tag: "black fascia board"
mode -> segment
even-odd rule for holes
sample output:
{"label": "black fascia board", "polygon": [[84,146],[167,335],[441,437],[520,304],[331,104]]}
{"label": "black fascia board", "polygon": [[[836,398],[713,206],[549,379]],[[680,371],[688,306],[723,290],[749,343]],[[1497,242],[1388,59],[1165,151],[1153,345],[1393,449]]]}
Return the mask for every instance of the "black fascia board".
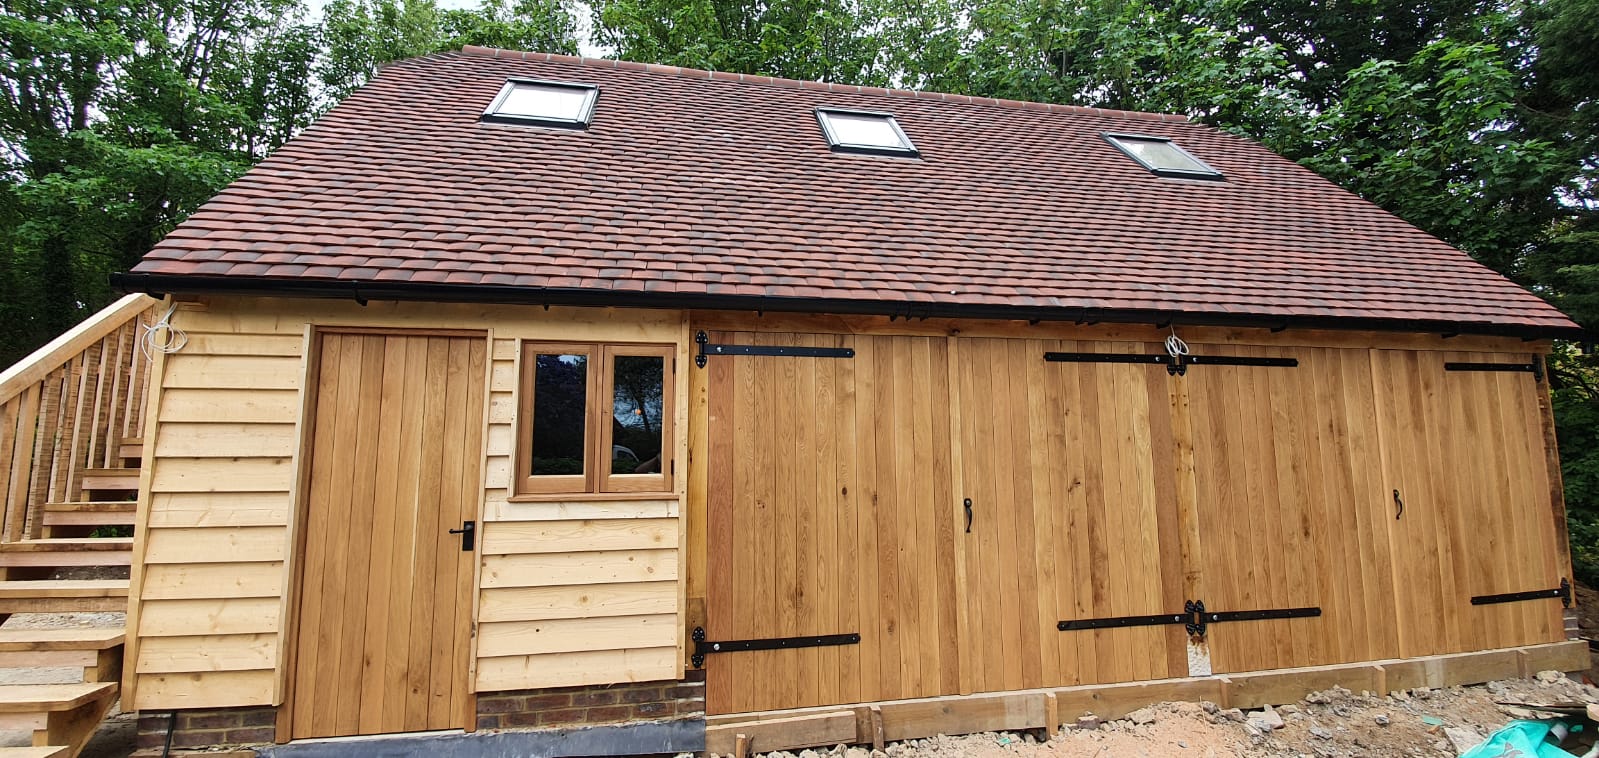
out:
{"label": "black fascia board", "polygon": [[1168,311],[1149,309],[1017,306],[738,295],[691,294],[625,290],[525,287],[498,285],[187,275],[126,272],[111,275],[111,285],[120,292],[159,295],[227,295],[294,297],[369,301],[448,302],[543,306],[615,307],[888,316],[913,319],[940,318],[1066,322],[1174,325],[1178,326],[1397,332],[1514,337],[1526,340],[1561,339],[1577,341],[1591,339],[1583,329],[1493,323],[1321,316],[1289,316]]}

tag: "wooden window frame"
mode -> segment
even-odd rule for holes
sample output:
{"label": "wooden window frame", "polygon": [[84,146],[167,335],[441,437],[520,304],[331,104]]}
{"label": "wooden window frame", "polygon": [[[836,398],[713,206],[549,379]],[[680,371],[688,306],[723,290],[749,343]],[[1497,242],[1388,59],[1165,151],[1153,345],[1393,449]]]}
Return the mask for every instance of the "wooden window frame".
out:
{"label": "wooden window frame", "polygon": [[[522,498],[543,499],[563,495],[586,498],[609,495],[634,496],[642,494],[672,495],[674,480],[673,454],[675,450],[674,425],[675,409],[674,382],[676,346],[668,344],[574,343],[524,341],[521,345],[516,449],[514,500]],[[580,475],[532,475],[533,411],[538,355],[582,355],[586,357],[584,428],[584,473]],[[655,474],[614,474],[609,471],[612,462],[614,398],[614,360],[620,356],[661,357],[663,369],[660,472]]]}

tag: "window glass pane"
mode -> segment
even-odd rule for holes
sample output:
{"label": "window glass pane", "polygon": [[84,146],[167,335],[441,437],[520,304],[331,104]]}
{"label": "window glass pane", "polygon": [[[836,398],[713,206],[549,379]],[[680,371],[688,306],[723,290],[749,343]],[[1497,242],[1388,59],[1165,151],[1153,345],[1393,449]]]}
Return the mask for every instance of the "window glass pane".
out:
{"label": "window glass pane", "polygon": [[1203,173],[1214,173],[1212,170],[1182,152],[1169,141],[1118,137],[1117,142],[1152,167],[1158,169],[1165,169]]}
{"label": "window glass pane", "polygon": [[663,437],[662,433],[664,358],[660,356],[637,356],[619,355],[614,358],[613,373],[614,394],[611,474],[661,473]]}
{"label": "window glass pane", "polygon": [[587,355],[539,354],[536,358],[534,381],[531,476],[584,474]]}
{"label": "window glass pane", "polygon": [[826,116],[836,138],[840,144],[874,146],[897,148],[907,147],[902,141],[888,118],[875,116],[862,116],[827,112]]}
{"label": "window glass pane", "polygon": [[527,84],[516,84],[495,113],[561,120],[580,121],[583,115],[583,106],[591,90],[584,88],[577,88]]}

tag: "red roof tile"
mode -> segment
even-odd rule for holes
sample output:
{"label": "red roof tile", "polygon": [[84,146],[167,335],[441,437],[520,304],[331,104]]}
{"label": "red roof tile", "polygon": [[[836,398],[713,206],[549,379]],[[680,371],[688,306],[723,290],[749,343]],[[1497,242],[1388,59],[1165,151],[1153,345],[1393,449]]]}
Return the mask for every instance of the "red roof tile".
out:
{"label": "red roof tile", "polygon": [[[1239,318],[1457,323],[1463,331],[1569,332],[1576,326],[1548,304],[1444,243],[1252,142],[1173,116],[801,82],[596,60],[471,48],[396,64],[210,201],[150,252],[127,280],[223,284],[235,277],[269,284],[370,283],[394,290],[417,282],[437,286],[547,288],[651,305],[673,295],[749,308],[749,297],[770,298],[770,310],[798,307],[788,297],[869,310],[913,305],[951,312],[1151,312],[1220,323]],[[601,94],[587,131],[480,123],[478,117],[510,75],[598,85]],[[892,112],[922,153],[919,159],[832,153],[812,113],[818,105]],[[1225,176],[1220,182],[1161,178],[1146,171],[1099,137],[1108,130],[1170,137]]]}

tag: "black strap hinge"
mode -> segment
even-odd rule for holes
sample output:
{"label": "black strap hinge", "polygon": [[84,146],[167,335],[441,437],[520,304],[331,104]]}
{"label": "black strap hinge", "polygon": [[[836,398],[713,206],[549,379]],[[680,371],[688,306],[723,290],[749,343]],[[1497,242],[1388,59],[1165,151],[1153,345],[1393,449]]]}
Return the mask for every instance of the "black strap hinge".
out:
{"label": "black strap hinge", "polygon": [[1273,367],[1295,367],[1299,366],[1297,358],[1281,358],[1267,357],[1188,355],[1109,353],[1045,352],[1044,359],[1049,362],[1065,362],[1131,364],[1158,364],[1166,366],[1170,375],[1184,376],[1189,365],[1215,365]]}
{"label": "black strap hinge", "polygon": [[1550,589],[1477,596],[1471,597],[1471,605],[1484,605],[1543,599],[1560,599],[1564,607],[1569,608],[1573,604],[1571,582],[1566,578],[1562,578],[1559,587]]}
{"label": "black strap hinge", "polygon": [[1542,382],[1544,378],[1543,364],[1539,356],[1533,355],[1528,363],[1474,362],[1445,362],[1444,367],[1445,371],[1452,372],[1518,372],[1531,373],[1537,382]]}
{"label": "black strap hinge", "polygon": [[841,358],[853,358],[856,352],[851,348],[808,347],[802,346],[777,346],[718,344],[709,344],[707,332],[699,331],[694,338],[699,347],[699,351],[694,358],[696,366],[702,368],[706,366],[708,357],[728,355],[794,357]]}
{"label": "black strap hinge", "polygon": [[707,654],[767,650],[859,644],[861,636],[857,633],[811,636],[722,641],[707,641],[707,635],[703,627],[696,627],[691,634],[695,647],[690,661],[697,668],[702,668]]}
{"label": "black strap hinge", "polygon": [[1188,623],[1192,617],[1186,614],[1159,614],[1143,616],[1128,616],[1058,621],[1057,628],[1061,631],[1163,625]]}
{"label": "black strap hinge", "polygon": [[1057,623],[1058,631],[1112,628],[1174,624],[1182,624],[1191,636],[1202,637],[1206,635],[1209,624],[1242,621],[1267,620],[1312,617],[1318,617],[1323,614],[1319,607],[1312,607],[1221,612],[1208,612],[1202,600],[1186,600],[1182,614],[1160,614],[1145,616],[1110,617],[1078,620],[1064,620]]}

